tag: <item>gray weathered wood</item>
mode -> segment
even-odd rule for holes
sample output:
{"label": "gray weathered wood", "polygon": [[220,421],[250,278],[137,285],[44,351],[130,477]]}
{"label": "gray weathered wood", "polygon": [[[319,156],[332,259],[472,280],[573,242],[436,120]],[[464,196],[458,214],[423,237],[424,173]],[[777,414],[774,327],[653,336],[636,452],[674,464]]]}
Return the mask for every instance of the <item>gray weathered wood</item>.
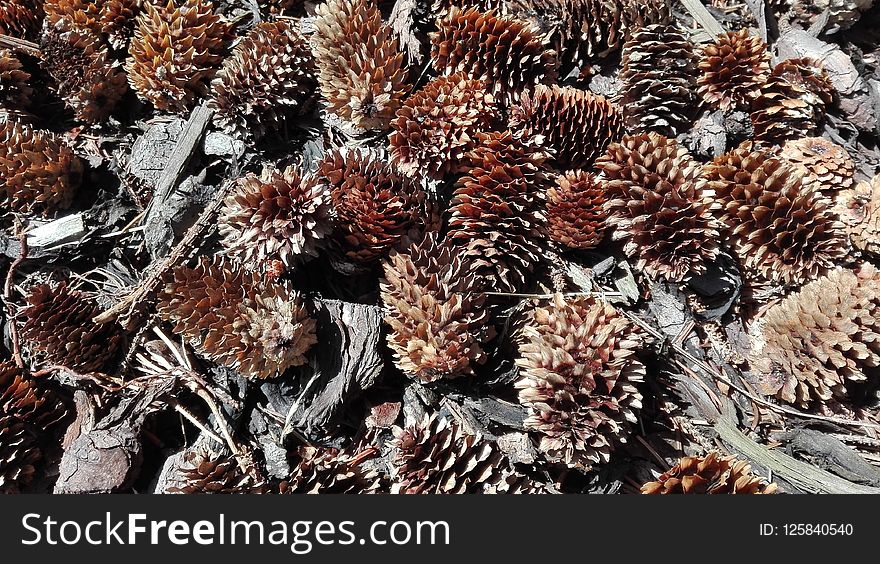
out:
{"label": "gray weathered wood", "polygon": [[27,234],[27,243],[29,247],[47,247],[81,237],[86,234],[86,230],[82,212],[73,215],[65,216],[53,221],[30,230]]}
{"label": "gray weathered wood", "polygon": [[694,18],[700,26],[706,30],[713,37],[721,34],[725,32],[724,28],[721,25],[707,9],[700,0],[681,0],[681,3],[685,8]]}

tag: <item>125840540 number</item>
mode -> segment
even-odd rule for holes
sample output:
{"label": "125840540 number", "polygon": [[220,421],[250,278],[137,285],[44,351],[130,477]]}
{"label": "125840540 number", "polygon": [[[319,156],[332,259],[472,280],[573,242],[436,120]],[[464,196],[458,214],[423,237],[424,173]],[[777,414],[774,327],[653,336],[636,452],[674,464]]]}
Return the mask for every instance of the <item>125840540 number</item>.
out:
{"label": "125840540 number", "polygon": [[782,533],[786,536],[853,536],[853,525],[844,523],[787,523],[782,525]]}

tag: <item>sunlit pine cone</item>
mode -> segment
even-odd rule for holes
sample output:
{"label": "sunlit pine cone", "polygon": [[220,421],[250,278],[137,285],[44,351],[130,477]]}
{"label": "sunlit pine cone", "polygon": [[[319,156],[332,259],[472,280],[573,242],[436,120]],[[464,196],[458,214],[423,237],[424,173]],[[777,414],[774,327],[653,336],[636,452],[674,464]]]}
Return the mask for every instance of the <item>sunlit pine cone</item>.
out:
{"label": "sunlit pine cone", "polygon": [[290,477],[279,484],[279,493],[286,494],[363,494],[378,493],[387,486],[386,480],[377,470],[364,468],[363,461],[377,454],[376,449],[371,448],[355,453],[328,447],[301,446],[296,451],[296,463],[291,472]]}
{"label": "sunlit pine cone", "polygon": [[42,2],[35,0],[0,0],[0,33],[22,39],[30,40],[36,38],[39,32],[43,15]]}
{"label": "sunlit pine cone", "polygon": [[390,155],[400,171],[412,176],[422,175],[439,180],[452,172],[463,172],[461,162],[466,152],[475,147],[477,133],[493,130],[501,119],[491,94],[486,93],[484,81],[468,79],[466,73],[456,73],[450,76],[442,76],[431,80],[420,90],[406,100],[391,124],[393,131],[389,137]]}
{"label": "sunlit pine cone", "polygon": [[551,164],[561,170],[588,168],[598,156],[602,154],[609,143],[618,140],[623,132],[623,113],[620,107],[597,95],[571,87],[548,86],[538,85],[533,92],[524,94],[519,103],[511,109],[511,126],[529,137],[542,137],[544,146],[552,151]]}
{"label": "sunlit pine cone", "polygon": [[805,137],[787,141],[782,147],[780,154],[785,160],[804,171],[805,181],[815,187],[825,195],[833,198],[838,191],[852,187],[855,164],[845,148],[833,142],[821,137]]}
{"label": "sunlit pine cone", "polygon": [[767,44],[759,37],[750,35],[748,28],[736,32],[728,32],[717,37],[713,43],[709,43],[703,48],[698,65],[702,74],[698,80],[699,92],[708,104],[725,111],[733,109],[748,109],[752,101],[759,95],[761,87],[770,76],[770,56]]}
{"label": "sunlit pine cone", "polygon": [[33,90],[29,85],[32,76],[22,68],[22,64],[12,51],[5,49],[0,49],[0,109],[13,110],[23,110],[29,105]]}
{"label": "sunlit pine cone", "polygon": [[232,192],[225,200],[219,219],[219,229],[225,253],[239,261],[249,270],[259,270],[270,260],[280,260],[287,268],[318,255],[318,245],[332,232],[330,194],[314,175],[305,176],[299,166],[290,166],[283,170],[265,168],[261,176],[250,174],[238,179]]}
{"label": "sunlit pine cone", "polygon": [[49,26],[62,31],[78,30],[82,34],[89,32],[95,35],[95,39],[105,40],[116,49],[124,49],[133,32],[135,18],[140,9],[141,0],[48,0],[43,4],[45,19]]}
{"label": "sunlit pine cone", "polygon": [[828,12],[828,18],[823,28],[829,34],[848,29],[854,25],[861,18],[862,14],[871,9],[875,3],[874,0],[770,0],[769,7],[778,14],[791,16],[806,29],[810,28],[815,25],[818,19],[823,18],[826,11]]}
{"label": "sunlit pine cone", "polygon": [[519,402],[529,410],[524,426],[540,435],[539,447],[550,460],[564,463],[568,466],[589,469],[594,465],[608,462],[615,447],[626,441],[641,405],[642,397],[636,386],[645,376],[645,367],[634,356],[639,345],[633,325],[612,306],[592,298],[566,299],[559,293],[546,305],[537,305],[527,314],[519,340],[519,355],[515,362],[520,370],[520,380],[515,384],[519,391]]}
{"label": "sunlit pine cone", "polygon": [[385,277],[381,284],[381,296],[385,311],[385,320],[390,328],[387,339],[395,357],[395,364],[405,373],[427,383],[443,378],[452,378],[473,374],[473,366],[485,362],[486,354],[480,346],[493,338],[495,334],[481,289],[481,282],[473,274],[469,274],[465,258],[448,244],[438,243],[436,234],[429,234],[421,244],[411,246],[406,253],[393,252],[384,266]]}
{"label": "sunlit pine cone", "polygon": [[602,185],[593,174],[582,170],[574,170],[557,176],[556,185],[548,188],[546,209],[548,224],[548,232],[552,240],[566,247],[576,249],[588,249],[596,247],[604,237],[607,215],[604,209],[605,193]]}
{"label": "sunlit pine cone", "polygon": [[170,0],[165,5],[159,4],[155,5],[147,0],[143,11],[138,15],[134,36],[129,45],[129,56],[125,65],[129,83],[141,98],[151,103],[158,110],[184,114],[191,108],[197,99],[208,93],[208,84],[222,61],[222,54],[229,27],[222,18],[214,12],[213,4],[207,0],[184,0],[180,3]]}
{"label": "sunlit pine cone", "polygon": [[120,326],[114,322],[97,324],[92,319],[103,311],[98,304],[81,292],[69,289],[66,283],[61,283],[54,288],[44,284],[33,287],[27,299],[28,304],[21,313],[24,323],[21,329],[21,336],[28,348],[36,352],[49,364],[61,365],[78,372],[98,372],[106,370],[116,358],[124,343],[124,335]]}
{"label": "sunlit pine cone", "polygon": [[675,141],[654,133],[625,136],[621,142],[612,144],[596,164],[606,195],[605,209],[608,214],[607,225],[614,229],[613,239],[625,241],[624,252],[637,260],[636,267],[653,277],[664,277],[677,282],[706,271],[706,263],[713,261],[718,253],[719,234],[716,223],[695,183],[699,167],[686,150]]}
{"label": "sunlit pine cone", "polygon": [[431,34],[431,59],[434,67],[440,74],[449,75],[463,71],[472,79],[485,80],[492,95],[501,103],[506,105],[516,101],[522,92],[540,83],[552,83],[556,80],[558,63],[553,51],[546,49],[537,31],[524,21],[499,15],[496,11],[482,12],[473,8],[464,11],[452,7],[447,17],[438,22],[438,31]]}
{"label": "sunlit pine cone", "polygon": [[391,492],[397,494],[452,494],[475,493],[535,493],[536,488],[530,481],[515,472],[506,456],[498,449],[497,445],[479,435],[469,434],[458,424],[436,414],[426,415],[422,420],[404,428],[396,427],[392,429],[394,438],[391,442],[392,485]]}
{"label": "sunlit pine cone", "polygon": [[176,478],[180,484],[169,488],[167,493],[192,494],[245,494],[264,493],[266,489],[265,484],[243,471],[235,457],[213,454],[206,451],[192,451],[184,455],[184,464],[178,470],[179,474]]}
{"label": "sunlit pine cone", "polygon": [[403,67],[403,56],[390,26],[382,21],[382,14],[374,4],[367,0],[329,0],[316,8],[315,30],[312,40],[318,71],[318,81],[329,112],[336,114],[361,129],[387,129],[408,90],[406,71]]}
{"label": "sunlit pine cone", "polygon": [[691,128],[699,103],[697,88],[697,57],[694,53],[694,45],[675,24],[658,24],[641,28],[633,33],[623,48],[620,78],[623,83],[623,92],[619,104],[624,109],[627,132],[634,133],[653,131],[672,137]]}
{"label": "sunlit pine cone", "polygon": [[296,116],[305,110],[306,102],[316,88],[316,73],[310,46],[290,20],[283,19],[272,22],[263,22],[251,29],[226,60],[211,85],[213,96],[209,104],[215,111],[214,120],[224,130],[244,138],[260,139],[266,132],[281,130],[289,118]]}
{"label": "sunlit pine cone", "polygon": [[880,174],[868,182],[862,182],[850,189],[842,191],[837,195],[834,210],[839,216],[854,247],[863,252],[876,256],[880,256]]}
{"label": "sunlit pine cone", "polygon": [[780,63],[774,68],[770,77],[760,90],[760,95],[752,102],[751,117],[755,140],[772,145],[779,145],[790,139],[796,139],[816,134],[825,116],[827,107],[834,100],[835,88],[819,62],[811,59],[791,59]]}
{"label": "sunlit pine cone", "polygon": [[804,183],[802,173],[767,150],[759,149],[751,142],[746,142],[738,148],[718,158],[703,168],[700,181],[705,183],[703,191],[711,205],[713,212],[725,226],[730,243],[746,270],[746,277],[754,280],[756,276],[781,285],[799,285],[817,277],[833,266],[834,262],[846,255],[847,249],[843,226],[831,211],[831,202]]}
{"label": "sunlit pine cone", "polygon": [[60,138],[49,132],[32,128],[14,121],[0,122],[0,196],[5,207],[16,212],[49,214],[59,209],[67,209],[71,204],[76,190],[81,182],[83,170],[82,162]]}
{"label": "sunlit pine cone", "polygon": [[777,486],[752,473],[750,464],[733,456],[723,456],[717,452],[711,452],[704,457],[685,457],[680,459],[673,468],[659,476],[657,480],[644,484],[641,489],[642,494],[772,494],[776,492]]}

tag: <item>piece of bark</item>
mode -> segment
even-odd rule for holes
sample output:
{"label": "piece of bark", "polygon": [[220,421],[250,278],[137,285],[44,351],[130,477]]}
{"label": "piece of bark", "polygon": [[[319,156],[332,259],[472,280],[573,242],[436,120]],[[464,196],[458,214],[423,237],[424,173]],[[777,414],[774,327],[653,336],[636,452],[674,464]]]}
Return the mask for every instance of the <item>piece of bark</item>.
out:
{"label": "piece of bark", "polygon": [[785,442],[789,453],[809,460],[812,465],[833,473],[853,483],[871,486],[880,486],[880,471],[838,439],[815,429],[802,428],[773,435],[774,439]]}
{"label": "piece of bark", "polygon": [[86,229],[82,213],[78,213],[65,216],[32,229],[27,233],[27,243],[29,248],[42,247],[48,247],[80,238],[86,234]]}

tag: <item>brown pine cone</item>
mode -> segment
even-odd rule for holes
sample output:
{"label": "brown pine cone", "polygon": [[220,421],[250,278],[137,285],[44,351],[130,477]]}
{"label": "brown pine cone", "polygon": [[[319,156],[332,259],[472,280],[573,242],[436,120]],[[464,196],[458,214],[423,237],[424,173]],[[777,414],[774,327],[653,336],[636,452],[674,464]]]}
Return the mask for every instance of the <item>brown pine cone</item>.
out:
{"label": "brown pine cone", "polygon": [[592,297],[567,300],[557,293],[551,302],[543,306],[537,305],[528,313],[519,341],[519,355],[515,362],[520,369],[519,400],[529,411],[524,425],[540,435],[539,447],[550,460],[564,463],[568,466],[589,469],[594,465],[608,462],[615,446],[626,441],[641,405],[642,396],[635,386],[644,379],[645,368],[634,356],[639,343],[634,337],[635,329],[626,318],[613,307]]}
{"label": "brown pine cone", "polygon": [[448,244],[438,243],[437,234],[429,234],[421,244],[411,246],[407,253],[392,252],[384,266],[385,278],[381,283],[381,296],[385,311],[385,321],[389,325],[388,344],[394,353],[396,365],[405,373],[427,383],[443,378],[451,378],[473,374],[473,365],[484,363],[486,355],[481,346],[495,336],[481,289],[481,282],[469,273],[465,258]]}
{"label": "brown pine cone", "polygon": [[75,192],[81,182],[83,170],[82,163],[62,140],[48,131],[38,130],[14,121],[0,122],[0,197],[7,208],[19,213],[39,213],[48,215],[59,209],[66,209],[71,205]]}
{"label": "brown pine cone", "polygon": [[682,457],[674,467],[660,476],[657,480],[644,484],[641,489],[642,494],[774,494],[777,489],[776,485],[752,474],[750,465],[747,461],[738,459],[734,456],[723,456],[715,451],[703,457]]}
{"label": "brown pine cone", "polygon": [[215,362],[232,367],[248,378],[261,379],[276,377],[288,368],[305,364],[307,351],[317,342],[315,321],[309,317],[299,294],[283,285],[263,280],[260,274],[243,270],[221,259],[202,257],[197,267],[178,266],[167,273],[157,297],[157,311],[162,318],[174,323],[174,332],[182,335],[198,349]]}
{"label": "brown pine cone", "polygon": [[765,83],[770,74],[770,57],[767,44],[758,36],[751,36],[747,28],[737,32],[729,32],[716,37],[715,42],[707,45],[703,48],[698,66],[702,74],[698,81],[700,93],[705,101],[712,106],[725,111],[733,109],[748,109],[751,103],[760,93],[761,85]]}
{"label": "brown pine cone", "polygon": [[129,55],[125,67],[131,85],[141,98],[151,103],[157,110],[178,113],[186,113],[199,97],[206,95],[208,91],[207,85],[221,63],[223,46],[228,32],[228,25],[214,11],[212,3],[207,0],[168,0],[166,5],[154,4],[147,0],[141,13],[137,16],[135,32],[128,49]]}
{"label": "brown pine cone", "polygon": [[92,319],[103,311],[95,301],[78,291],[69,289],[66,283],[62,283],[53,288],[44,284],[33,287],[27,299],[28,305],[22,312],[24,324],[21,330],[21,337],[32,350],[40,354],[48,364],[61,365],[78,372],[102,372],[114,361],[124,342],[124,334],[120,326],[114,322],[97,324]]}
{"label": "brown pine cone", "polygon": [[387,129],[408,90],[406,72],[403,66],[403,56],[390,26],[383,22],[381,13],[375,5],[367,0],[329,0],[316,8],[315,30],[312,40],[318,71],[318,81],[329,112],[336,114],[361,129]]}
{"label": "brown pine cone", "polygon": [[32,482],[36,471],[35,466],[42,458],[42,452],[26,426],[19,418],[5,415],[0,410],[0,493],[15,493]]}
{"label": "brown pine cone", "polygon": [[220,215],[219,232],[223,238],[221,242],[227,255],[233,257],[249,270],[259,270],[272,260],[280,260],[286,268],[318,254],[318,245],[332,232],[330,196],[325,187],[320,185],[314,175],[305,176],[298,166],[289,166],[283,171],[266,168],[260,176],[249,174],[237,180],[235,189],[226,199]]}
{"label": "brown pine cone", "polygon": [[30,40],[36,38],[39,32],[43,14],[42,2],[35,0],[0,0],[0,33],[22,39]]}
{"label": "brown pine cone", "polygon": [[266,132],[281,130],[288,119],[302,112],[307,101],[316,89],[316,72],[310,46],[289,19],[264,22],[252,28],[224,62],[211,86],[214,95],[208,105],[215,110],[214,121],[223,129],[244,138],[260,139]]}
{"label": "brown pine cone", "polygon": [[846,149],[835,143],[820,137],[806,137],[788,141],[783,145],[780,154],[785,160],[799,168],[804,175],[806,182],[827,196],[832,197],[839,191],[852,187],[855,164]]}
{"label": "brown pine cone", "polygon": [[869,381],[876,383],[876,368],[880,363],[880,273],[869,263],[855,271],[838,268],[821,278],[813,281],[768,309],[751,327],[752,347],[750,362],[752,370],[762,374],[778,376],[783,382],[776,395],[779,400],[805,408],[820,406],[830,400],[841,401],[849,398],[851,390]]}
{"label": "brown pine cone", "polygon": [[781,285],[800,285],[820,275],[846,254],[847,250],[843,226],[830,210],[830,202],[805,184],[799,171],[768,151],[759,149],[752,142],[746,142],[737,149],[716,159],[703,168],[701,182],[713,212],[725,227],[732,246],[746,270],[746,278],[767,280]]}
{"label": "brown pine cone", "polygon": [[502,16],[495,11],[482,12],[472,7],[464,11],[453,7],[445,18],[437,22],[439,31],[431,34],[431,58],[434,67],[439,73],[449,75],[464,71],[471,79],[486,80],[490,92],[498,101],[505,105],[516,101],[523,91],[538,83],[552,83],[556,80],[558,63],[553,51],[545,49],[540,36],[528,23],[517,19]]}
{"label": "brown pine cone", "polygon": [[334,448],[321,448],[309,446],[304,446],[297,449],[297,462],[291,473],[290,477],[279,484],[279,493],[286,494],[366,494],[377,493],[386,487],[385,479],[374,469],[365,469],[362,462],[377,453],[376,449],[368,449],[358,453],[353,453]]}
{"label": "brown pine cone", "polygon": [[0,108],[10,110],[22,110],[28,107],[33,91],[29,84],[31,74],[22,69],[22,64],[12,51],[5,49],[0,49]]}
{"label": "brown pine cone", "polygon": [[511,109],[511,126],[520,130],[524,135],[544,138],[544,146],[553,152],[550,164],[561,170],[584,168],[591,166],[595,158],[603,153],[608,144],[619,139],[623,132],[623,113],[620,107],[597,95],[571,87],[550,86],[538,85],[532,93],[524,93],[518,105]]}
{"label": "brown pine cone", "polygon": [[556,186],[547,190],[547,205],[548,231],[551,239],[569,248],[580,249],[588,249],[596,247],[603,240],[607,215],[604,209],[605,191],[602,185],[592,173],[577,170],[557,175]]}
{"label": "brown pine cone", "polygon": [[620,105],[624,110],[627,129],[631,134],[652,131],[672,137],[691,128],[699,103],[697,91],[697,57],[694,53],[695,46],[675,24],[658,24],[641,28],[633,33],[623,48],[621,78],[623,89]]}
{"label": "brown pine cone", "polygon": [[880,256],[880,174],[868,182],[861,182],[853,188],[842,191],[837,195],[834,210],[842,220],[846,231],[854,247],[863,252],[876,256]]}
{"label": "brown pine cone", "polygon": [[46,0],[43,5],[45,20],[50,26],[60,31],[78,30],[82,34],[89,32],[94,35],[96,39],[105,40],[113,47],[117,49],[125,48],[133,32],[135,18],[140,9],[140,0]]}
{"label": "brown pine cone", "polygon": [[391,124],[394,131],[389,137],[392,158],[402,172],[411,176],[421,175],[441,180],[450,172],[464,172],[460,164],[466,152],[475,147],[477,133],[493,130],[500,119],[493,97],[485,91],[486,85],[483,81],[468,79],[466,73],[456,73],[447,77],[439,77],[432,80],[406,101]]}
{"label": "brown pine cone", "polygon": [[234,457],[222,455],[217,455],[204,451],[189,451],[184,457],[185,464],[179,468],[180,474],[177,478],[181,485],[168,488],[167,493],[192,494],[245,494],[262,493],[266,491],[265,484],[243,471]]}
{"label": "brown pine cone", "polygon": [[602,172],[601,177],[606,194],[605,210],[608,214],[607,224],[614,229],[613,239],[625,241],[624,253],[637,259],[636,267],[652,277],[665,277],[676,282],[705,272],[707,262],[714,260],[718,253],[719,234],[716,223],[695,182],[699,168],[685,149],[675,141],[654,133],[623,137],[623,141],[611,145],[605,155],[596,160],[596,168]]}

